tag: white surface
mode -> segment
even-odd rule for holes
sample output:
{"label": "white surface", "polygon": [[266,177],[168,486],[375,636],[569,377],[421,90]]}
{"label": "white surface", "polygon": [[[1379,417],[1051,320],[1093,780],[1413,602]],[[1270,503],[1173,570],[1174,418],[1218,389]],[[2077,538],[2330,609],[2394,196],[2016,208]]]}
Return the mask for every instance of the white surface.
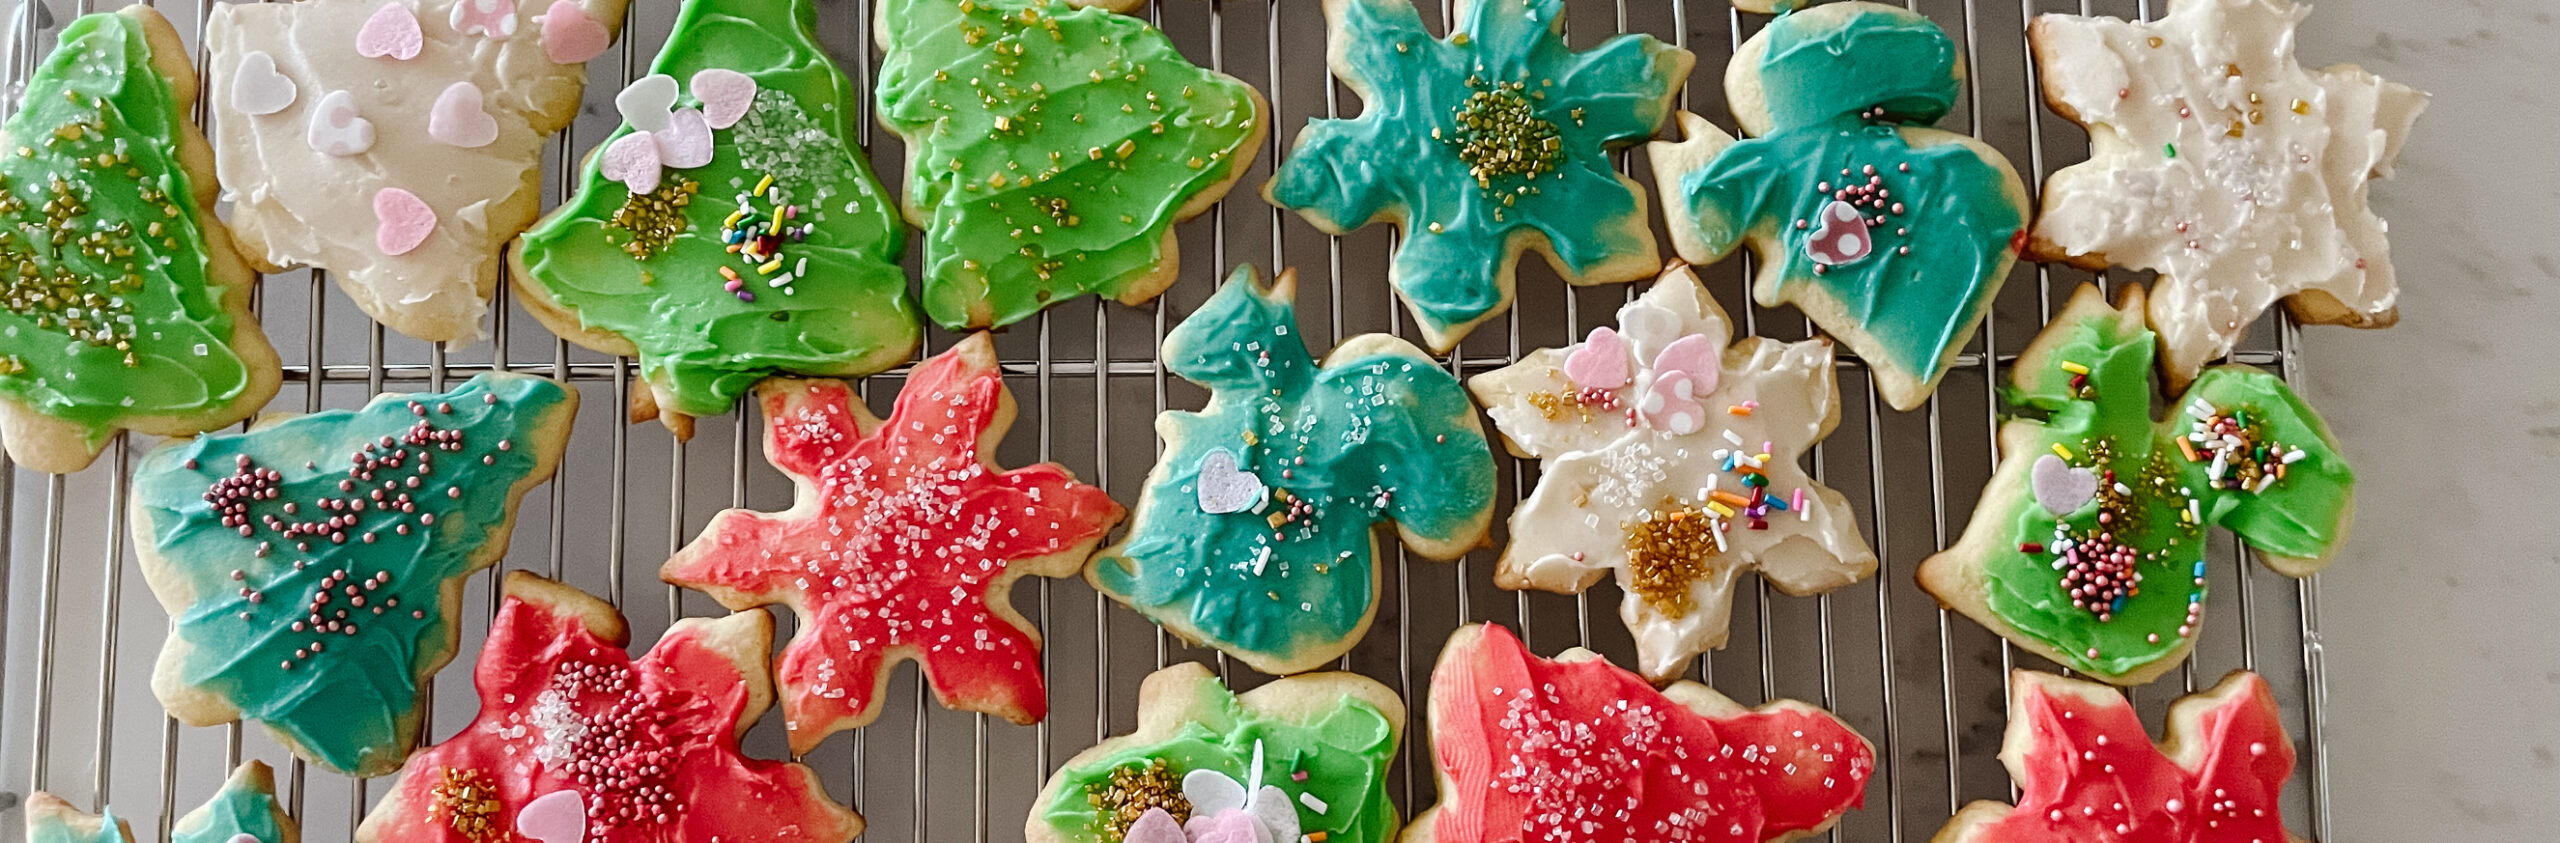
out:
{"label": "white surface", "polygon": [[2307,65],[2346,61],[2435,94],[2392,180],[2376,184],[2374,206],[2390,223],[2403,289],[2400,326],[2382,332],[2306,328],[2309,398],[2331,422],[2361,474],[2358,532],[2322,581],[2337,838],[2342,841],[2551,840],[2560,835],[2560,637],[2550,625],[2560,596],[2560,521],[2543,506],[2560,488],[2560,264],[2560,118],[2551,86],[2560,79],[2560,3],[2553,0],[2328,0],[2300,31],[2299,54]]}

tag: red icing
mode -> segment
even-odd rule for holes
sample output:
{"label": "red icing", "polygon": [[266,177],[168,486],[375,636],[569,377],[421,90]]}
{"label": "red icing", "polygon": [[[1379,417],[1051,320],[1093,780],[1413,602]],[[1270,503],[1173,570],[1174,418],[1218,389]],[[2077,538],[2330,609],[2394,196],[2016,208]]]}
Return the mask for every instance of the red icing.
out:
{"label": "red icing", "polygon": [[[450,740],[411,757],[398,787],[406,810],[388,817],[397,827],[368,829],[370,840],[475,842],[532,841],[514,832],[518,812],[539,797],[566,789],[579,792],[588,816],[586,841],[841,841],[860,831],[860,819],[828,799],[813,773],[799,764],[743,758],[736,737],[748,700],[749,681],[704,635],[724,628],[697,620],[671,630],[650,652],[635,661],[618,643],[601,640],[577,613],[509,597],[499,611],[474,675],[482,707],[473,722]],[[496,811],[488,817],[496,833],[476,840],[457,828],[434,792],[448,769],[477,772],[495,792]]]}
{"label": "red icing", "polygon": [[778,672],[794,746],[805,750],[833,731],[859,725],[876,715],[880,677],[910,651],[920,660],[944,705],[1033,721],[1045,716],[1046,701],[1036,638],[990,608],[987,595],[1019,560],[1067,553],[1077,565],[1123,512],[1104,492],[1047,463],[999,473],[985,462],[978,443],[1002,436],[993,425],[1004,387],[987,344],[976,338],[918,367],[885,424],[872,419],[840,381],[817,381],[764,395],[769,455],[776,466],[802,483],[798,505],[783,514],[728,510],[664,568],[668,581],[730,590],[758,603],[788,603],[801,611],[801,629],[781,655]]}
{"label": "red icing", "polygon": [[1795,705],[1706,716],[1667,698],[1634,674],[1597,659],[1569,663],[1536,658],[1506,628],[1488,624],[1476,641],[1445,654],[1434,676],[1430,700],[1437,762],[1448,784],[1434,831],[1438,843],[1621,841],[1760,841],[1818,828],[1861,803],[1874,761],[1871,746],[1830,713]]}
{"label": "red icing", "polygon": [[2117,843],[2281,843],[2286,840],[2277,801],[2295,760],[2292,747],[2279,722],[2278,708],[2264,681],[2254,674],[2241,674],[2212,691],[2192,730],[2173,722],[2170,743],[2188,756],[2192,769],[2154,748],[2131,704],[2114,690],[2091,684],[2080,693],[2055,693],[2047,685],[2073,681],[2041,676],[2021,680],[2011,716],[2024,719],[2031,738],[2027,746],[2007,748],[2018,756],[2011,765],[2020,780],[2020,799],[2015,811],[1958,839],[1977,843],[2072,840]]}

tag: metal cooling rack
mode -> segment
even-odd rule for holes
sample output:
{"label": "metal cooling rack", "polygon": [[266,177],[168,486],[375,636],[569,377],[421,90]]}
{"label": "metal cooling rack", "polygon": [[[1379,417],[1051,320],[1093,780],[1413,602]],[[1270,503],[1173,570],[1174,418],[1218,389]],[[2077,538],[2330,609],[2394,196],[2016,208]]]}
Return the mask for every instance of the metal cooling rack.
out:
{"label": "metal cooling rack", "polygon": [[[1883,760],[1865,799],[1832,840],[1925,840],[1963,801],[2012,795],[1997,759],[2010,666],[2051,667],[1939,608],[1910,579],[1918,560],[1952,540],[1992,469],[1997,400],[1990,386],[2074,284],[2132,279],[2021,264],[1982,331],[1925,409],[1902,414],[1880,406],[1857,360],[1843,356],[1844,423],[1810,459],[1818,477],[1860,503],[1866,532],[1885,563],[1881,576],[1816,599],[1747,592],[1736,608],[1732,644],[1694,667],[1694,677],[1747,704],[1785,695],[1829,706],[1875,742]],[[95,468],[69,477],[0,469],[0,544],[9,550],[0,624],[0,841],[20,835],[16,806],[30,789],[46,789],[93,808],[110,803],[149,840],[210,794],[241,758],[261,758],[281,770],[281,793],[312,841],[342,841],[385,785],[307,769],[255,728],[182,728],[153,704],[147,677],[167,620],[133,568],[122,516],[133,457],[152,443],[117,440]],[[1161,410],[1199,406],[1206,394],[1166,372],[1155,353],[1168,326],[1197,306],[1234,262],[1298,268],[1304,333],[1323,342],[1375,330],[1414,336],[1382,280],[1392,235],[1381,226],[1329,238],[1253,194],[1308,117],[1356,113],[1358,101],[1328,77],[1316,0],[1160,0],[1145,12],[1195,60],[1241,77],[1270,95],[1280,129],[1229,201],[1181,228],[1181,281],[1145,308],[1073,300],[998,337],[1007,377],[1025,411],[1000,453],[1007,464],[1056,459],[1130,503],[1157,452],[1151,420]],[[491,367],[545,374],[575,384],[587,398],[558,478],[527,496],[506,569],[536,570],[609,597],[630,616],[636,643],[651,643],[673,618],[720,612],[710,600],[654,583],[655,565],[723,506],[785,507],[791,484],[762,463],[752,409],[701,422],[690,444],[620,420],[635,364],[569,347],[499,298],[493,342],[452,350],[385,333],[314,272],[270,277],[258,305],[286,364],[279,411],[357,406],[377,391],[433,389]],[[1240,689],[1268,678],[1176,641],[1070,578],[1016,590],[1016,600],[1046,633],[1052,716],[1027,728],[937,707],[912,669],[896,674],[882,719],[803,758],[868,817],[873,841],[1017,841],[1031,799],[1056,763],[1105,736],[1134,728],[1134,690],[1144,674],[1171,661],[1207,660]],[[2330,840],[2317,586],[2257,568],[2226,534],[2212,548],[2213,618],[2186,670],[2130,694],[2155,728],[2171,699],[2234,668],[2257,669],[2275,686],[2303,763],[2282,804],[2294,828]],[[1614,585],[1580,598],[1495,589],[1489,549],[1450,565],[1395,556],[1387,565],[1378,624],[1342,664],[1400,690],[1417,711],[1443,637],[1463,621],[1512,624],[1543,654],[1581,644],[1630,664],[1633,644],[1614,616]],[[1906,0],[1962,40],[1972,77],[1947,127],[1985,137],[2034,182],[2084,155],[2083,133],[2040,107],[2020,34],[2033,13],[2066,12],[2154,18],[2165,3],[2148,0]],[[1649,31],[1699,54],[1683,107],[1727,123],[1720,81],[1727,56],[1766,19],[1736,13],[1722,0],[1572,0],[1568,24],[1579,48],[1619,31]],[[1633,285],[1567,289],[1538,261],[1525,261],[1512,314],[1479,330],[1443,363],[1463,376],[1502,366],[1527,350],[1570,343],[1635,293]],[[636,0],[618,48],[592,63],[584,111],[550,153],[549,202],[575,185],[565,167],[615,127],[611,99],[665,40],[677,0]],[[467,676],[497,599],[487,575],[471,581],[460,654],[433,686],[429,739],[449,737],[476,708]],[[5,19],[9,104],[61,25],[101,0],[28,0]],[[866,0],[821,3],[822,38],[866,93],[878,61]],[[1754,332],[1793,340],[1811,333],[1800,313],[1749,307],[1739,260],[1703,269],[1712,290]],[[2302,365],[2291,321],[2268,317],[2237,358],[2297,378]],[[1407,816],[1435,800],[1426,741],[1410,734],[1389,786]],[[867,95],[857,106],[873,166],[895,185],[903,155],[896,137],[872,129]],[[1497,454],[1506,503],[1533,484],[1537,466]],[[784,756],[778,715],[769,715],[747,738],[750,755]],[[193,44],[213,0],[165,10]],[[864,396],[883,411],[904,377],[903,369],[866,379]],[[1447,21],[1450,0],[1421,0],[1426,18]],[[1622,164],[1649,186],[1641,154]],[[933,331],[927,354],[956,339]]]}

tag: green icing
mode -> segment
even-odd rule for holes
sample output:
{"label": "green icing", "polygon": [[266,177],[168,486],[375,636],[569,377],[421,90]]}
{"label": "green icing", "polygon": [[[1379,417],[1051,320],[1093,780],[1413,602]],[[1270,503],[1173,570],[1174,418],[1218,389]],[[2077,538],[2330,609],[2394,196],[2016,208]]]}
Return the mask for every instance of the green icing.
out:
{"label": "green icing", "polygon": [[0,262],[7,264],[0,314],[0,393],[45,414],[86,426],[94,443],[132,417],[196,413],[232,404],[252,385],[252,374],[230,342],[236,328],[207,256],[208,233],[190,178],[178,159],[175,140],[191,132],[170,82],[155,70],[143,18],[104,12],[75,19],[29,83],[23,107],[5,124],[10,146],[0,152]]}
{"label": "green icing", "polygon": [[[570,393],[555,381],[524,375],[483,375],[446,394],[386,395],[360,410],[315,413],[239,434],[204,436],[154,449],[135,469],[133,494],[158,555],[193,602],[171,606],[173,646],[185,648],[168,668],[178,683],[218,697],[292,740],[306,757],[338,770],[379,774],[397,765],[415,740],[418,687],[426,672],[449,655],[454,631],[440,611],[442,593],[478,567],[491,532],[507,526],[526,480],[556,444],[528,440],[559,436]],[[246,482],[239,477],[270,471],[260,486],[278,494],[246,503],[250,536],[211,501]],[[286,536],[286,527],[333,518],[344,520],[337,529]],[[397,452],[406,455],[398,466],[363,467]],[[321,503],[361,497],[367,504],[358,510]],[[313,623],[340,623],[337,632]],[[398,510],[404,493],[411,511]]]}
{"label": "green icing", "polygon": [[[1960,87],[1955,44],[1934,23],[1906,10],[1791,13],[1770,23],[1760,77],[1773,129],[1765,136],[1739,141],[1679,180],[1679,193],[1664,201],[1682,204],[1696,220],[1698,238],[1713,254],[1727,254],[1747,237],[1775,238],[1779,248],[1763,258],[1780,262],[1778,281],[1758,287],[1756,297],[1770,307],[1808,293],[1833,300],[1851,324],[1825,327],[1864,340],[1857,350],[1878,366],[1932,383],[1985,316],[2013,258],[2012,244],[2025,222],[2007,166],[1958,142],[1916,147],[1900,127],[1929,125],[1947,113]],[[1869,253],[1853,261],[1820,266],[1807,248],[1822,230],[1825,207],[1845,197],[1868,221]],[[1840,193],[1871,186],[1882,188],[1873,197]]]}
{"label": "green icing", "polygon": [[1249,165],[1264,128],[1261,100],[1242,81],[1187,63],[1164,34],[1136,18],[1052,0],[884,0],[879,11],[880,41],[887,51],[877,88],[881,120],[910,144],[906,202],[911,218],[925,232],[924,295],[926,312],[951,329],[1010,325],[1064,298],[1095,292],[1130,304],[1154,296],[1171,273],[1167,232],[1195,199]]}
{"label": "green icing", "polygon": [[27,843],[130,843],[111,807],[101,812],[99,829],[88,834],[74,830],[66,818],[56,817],[29,820],[26,825]]}
{"label": "green icing", "polygon": [[188,816],[198,824],[181,823],[171,831],[170,843],[231,843],[240,835],[247,835],[260,843],[281,843],[283,835],[276,821],[276,803],[273,793],[245,786],[236,778],[228,782],[208,803]]}
{"label": "green icing", "polygon": [[1410,0],[1346,0],[1332,7],[1332,65],[1358,74],[1348,78],[1364,100],[1359,118],[1311,120],[1267,191],[1272,200],[1336,229],[1359,226],[1389,214],[1406,218],[1407,232],[1392,260],[1389,280],[1435,335],[1475,322],[1507,304],[1510,249],[1521,239],[1542,234],[1560,263],[1578,277],[1614,261],[1643,260],[1645,272],[1658,267],[1639,188],[1619,176],[1607,152],[1645,139],[1657,132],[1690,65],[1690,54],[1645,35],[1617,35],[1586,52],[1574,52],[1562,39],[1564,0],[1489,0],[1462,4],[1448,40],[1432,38]]}
{"label": "green icing", "polygon": [[[1386,771],[1396,747],[1393,727],[1384,714],[1365,701],[1346,698],[1313,722],[1292,722],[1250,711],[1214,677],[1199,678],[1190,713],[1198,718],[1183,723],[1169,739],[1141,746],[1127,746],[1084,764],[1069,764],[1058,773],[1064,783],[1040,814],[1071,841],[1108,841],[1110,821],[1088,796],[1099,785],[1108,787],[1112,771],[1162,761],[1176,783],[1191,770],[1215,770],[1245,784],[1259,743],[1262,754],[1261,783],[1282,788],[1296,805],[1302,834],[1325,833],[1328,843],[1383,843],[1393,840],[1400,825],[1386,791]],[[1326,806],[1321,814],[1297,798],[1302,793],[1312,794]]]}
{"label": "green icing", "polygon": [[[1212,390],[1204,410],[1161,414],[1157,428],[1169,449],[1150,477],[1126,540],[1096,556],[1090,575],[1098,587],[1162,623],[1191,630],[1211,646],[1277,663],[1315,648],[1346,648],[1374,606],[1375,524],[1392,519],[1417,536],[1451,542],[1484,524],[1493,489],[1491,456],[1471,403],[1455,377],[1400,341],[1386,349],[1319,365],[1296,334],[1290,284],[1261,293],[1249,268],[1240,268],[1218,292],[1165,339],[1164,356],[1172,372]],[[1202,465],[1221,451],[1267,490],[1246,510],[1216,514],[1202,508]]]}
{"label": "green icing", "polygon": [[[2343,536],[2352,502],[2353,476],[2320,418],[2279,379],[2268,373],[2237,365],[2208,368],[2174,404],[2163,422],[2152,419],[2150,375],[2157,338],[2140,324],[2138,304],[2129,315],[2108,310],[2089,293],[2089,307],[2066,311],[2037,342],[2027,358],[2052,361],[2044,368],[2017,371],[2013,403],[2045,414],[2025,452],[2008,457],[2031,463],[2064,447],[2069,465],[2126,485],[2126,493],[2103,488],[2101,495],[2058,519],[2036,501],[2028,471],[2004,470],[1982,499],[2015,502],[1997,521],[2003,538],[1983,561],[1990,610],[2020,633],[2061,652],[2064,667],[2105,676],[2123,675],[2170,656],[2182,645],[2180,628],[2202,612],[2205,528],[2217,524],[2243,536],[2262,554],[2289,559],[2322,559]],[[2103,606],[2108,617],[2074,604],[2055,563],[2071,564],[2062,551],[2065,536],[2082,543],[2102,529],[2138,557],[2139,592]],[[2212,452],[2190,439],[2195,459],[2177,445],[2210,418],[2236,417],[2253,457],[2227,462],[2223,486],[2254,474],[2235,468],[2244,462],[2281,464],[2284,474],[2261,489],[2217,488]],[[2284,465],[2276,448],[2301,450],[2305,455]],[[2060,367],[2066,362],[2090,369],[2079,387],[2077,374]]]}
{"label": "green icing", "polygon": [[[687,85],[703,69],[743,72],[759,89],[743,120],[714,132],[714,158],[703,167],[664,170],[659,200],[673,199],[686,179],[700,187],[680,209],[685,227],[644,259],[630,252],[634,231],[613,221],[626,206],[658,204],[601,175],[602,156],[589,157],[576,198],[526,233],[519,242],[527,282],[590,328],[624,336],[638,348],[643,373],[671,389],[674,410],[696,416],[723,413],[758,380],[779,373],[850,376],[874,372],[906,359],[920,336],[901,267],[904,233],[893,205],[852,142],[854,89],[814,39],[814,6],[806,0],[688,0],[651,71]],[[781,268],[769,276],[727,248],[727,219],[743,205],[770,222],[775,204],[799,206],[787,227],[808,226],[804,241],[781,236]],[[727,290],[723,266],[739,274],[746,297]],[[700,107],[694,91],[686,90],[679,106]],[[767,174],[775,179],[766,195],[753,195]],[[625,124],[599,150],[633,132]]]}

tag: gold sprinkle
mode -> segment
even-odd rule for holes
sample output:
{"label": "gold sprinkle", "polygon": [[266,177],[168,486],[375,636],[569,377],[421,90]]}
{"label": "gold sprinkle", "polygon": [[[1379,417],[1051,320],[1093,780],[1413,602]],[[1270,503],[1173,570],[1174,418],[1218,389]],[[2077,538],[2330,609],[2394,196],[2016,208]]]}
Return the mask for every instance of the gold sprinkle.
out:
{"label": "gold sprinkle", "polygon": [[1691,587],[1697,581],[1718,575],[1721,555],[1716,546],[1714,520],[1706,510],[1666,498],[1657,508],[1645,512],[1628,524],[1626,544],[1633,589],[1641,599],[1669,618],[1680,619],[1692,608]]}

